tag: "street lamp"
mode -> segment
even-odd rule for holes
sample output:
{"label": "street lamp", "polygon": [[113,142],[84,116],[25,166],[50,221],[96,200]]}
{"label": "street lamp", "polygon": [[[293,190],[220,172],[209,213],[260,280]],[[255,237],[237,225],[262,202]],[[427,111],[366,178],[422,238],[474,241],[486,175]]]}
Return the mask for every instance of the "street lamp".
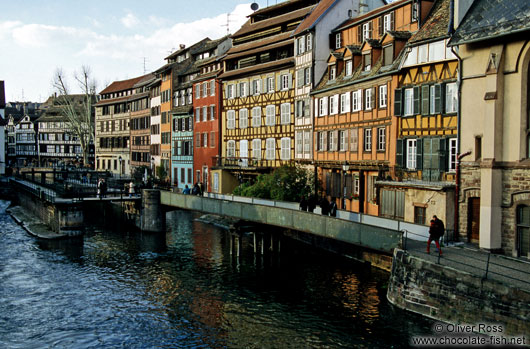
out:
{"label": "street lamp", "polygon": [[119,177],[121,180],[122,168],[122,158],[120,155],[118,159],[119,161]]}
{"label": "street lamp", "polygon": [[151,175],[154,179],[155,175],[154,170],[154,166],[155,158],[153,157],[151,157]]}
{"label": "street lamp", "polygon": [[344,211],[345,207],[345,199],[347,190],[346,185],[346,174],[349,169],[349,165],[346,163],[345,162],[342,166],[343,174],[342,176],[343,180],[343,187],[342,204],[342,208]]}

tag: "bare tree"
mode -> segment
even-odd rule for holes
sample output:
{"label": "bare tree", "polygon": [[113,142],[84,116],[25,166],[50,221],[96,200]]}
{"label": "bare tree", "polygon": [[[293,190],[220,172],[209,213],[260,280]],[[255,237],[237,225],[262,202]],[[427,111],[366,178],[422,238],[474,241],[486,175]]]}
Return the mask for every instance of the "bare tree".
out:
{"label": "bare tree", "polygon": [[[95,81],[91,76],[91,72],[90,68],[86,66],[82,66],[80,73],[75,73],[74,77],[78,84],[82,92],[79,99],[75,99],[68,87],[66,76],[60,68],[57,69],[53,81],[53,86],[58,92],[57,104],[60,105],[62,113],[67,120],[66,125],[72,135],[78,139],[83,153],[83,160],[85,165],[89,163],[89,146],[94,143],[95,131],[95,118],[93,112],[93,106],[96,101],[96,85]],[[79,100],[83,101],[79,104]]]}

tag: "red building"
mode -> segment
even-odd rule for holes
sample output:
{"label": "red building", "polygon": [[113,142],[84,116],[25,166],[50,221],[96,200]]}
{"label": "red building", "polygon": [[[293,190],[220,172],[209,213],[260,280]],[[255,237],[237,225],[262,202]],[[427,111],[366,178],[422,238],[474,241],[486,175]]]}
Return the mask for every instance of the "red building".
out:
{"label": "red building", "polygon": [[212,192],[212,181],[210,178],[210,173],[211,167],[215,165],[216,157],[220,156],[221,118],[222,83],[216,78],[223,72],[223,66],[221,62],[225,52],[231,47],[231,39],[226,37],[213,42],[217,45],[215,50],[215,54],[204,59],[199,65],[200,72],[193,84],[194,131],[194,182],[202,182],[204,191],[208,192]]}

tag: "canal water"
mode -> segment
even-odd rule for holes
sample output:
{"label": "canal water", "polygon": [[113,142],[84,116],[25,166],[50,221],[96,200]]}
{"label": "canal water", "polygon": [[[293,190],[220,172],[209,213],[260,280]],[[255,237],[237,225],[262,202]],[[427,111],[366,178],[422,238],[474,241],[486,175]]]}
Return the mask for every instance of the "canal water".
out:
{"label": "canal water", "polygon": [[4,212],[9,203],[0,201],[0,348],[212,348],[322,348],[392,348],[408,347],[410,336],[431,334],[431,321],[393,307],[386,300],[388,273],[316,250],[298,242],[283,240],[280,254],[256,256],[247,241],[239,259],[231,258],[226,231],[195,221],[193,213],[179,211],[167,213],[168,234],[151,235],[101,227],[95,221],[84,238],[68,241],[42,242],[29,235]]}

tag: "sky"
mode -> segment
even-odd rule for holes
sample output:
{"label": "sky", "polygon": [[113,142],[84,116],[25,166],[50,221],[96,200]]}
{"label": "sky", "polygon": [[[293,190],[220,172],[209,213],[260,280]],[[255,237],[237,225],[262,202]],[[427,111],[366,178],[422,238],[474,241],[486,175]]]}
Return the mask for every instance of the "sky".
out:
{"label": "sky", "polygon": [[[60,68],[67,77],[71,93],[80,93],[73,76],[84,66],[88,66],[97,83],[98,92],[114,81],[136,77],[155,70],[165,63],[164,58],[183,44],[189,46],[206,37],[217,39],[227,34],[227,13],[230,33],[237,31],[251,12],[249,0],[159,0],[152,1],[124,0],[93,0],[89,1],[69,0],[0,0],[0,79],[5,81],[6,101],[22,101],[43,102],[54,92],[52,84],[54,73]],[[257,0],[260,8],[275,4],[276,0]]]}

